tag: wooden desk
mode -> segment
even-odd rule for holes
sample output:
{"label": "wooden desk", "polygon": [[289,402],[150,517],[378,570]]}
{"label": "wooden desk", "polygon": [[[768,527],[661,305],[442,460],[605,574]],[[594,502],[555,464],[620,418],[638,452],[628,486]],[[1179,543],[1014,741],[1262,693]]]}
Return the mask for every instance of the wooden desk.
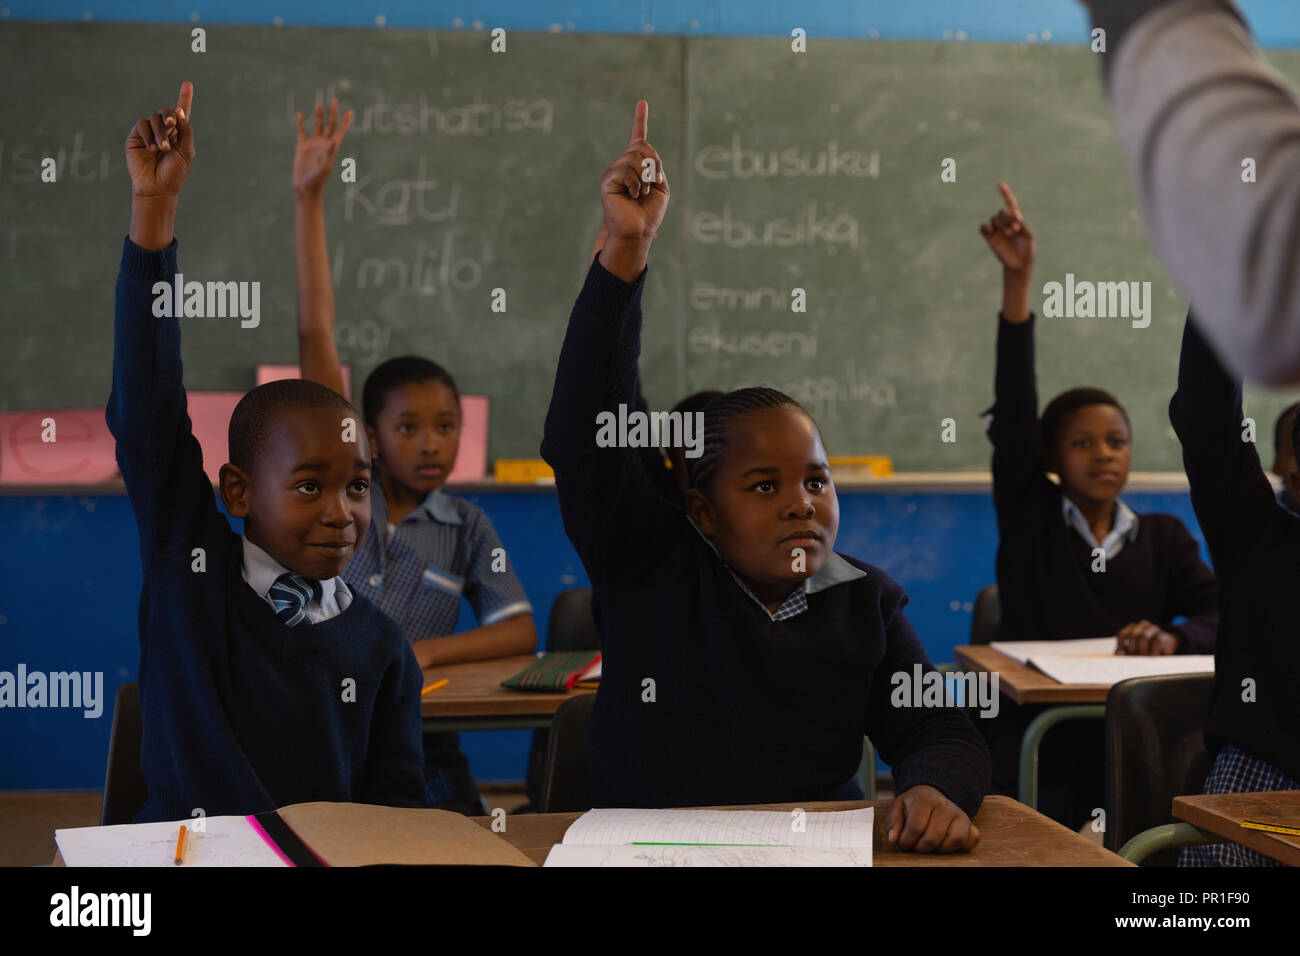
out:
{"label": "wooden desk", "polygon": [[[1009,798],[997,795],[986,797],[973,822],[981,829],[981,842],[972,853],[942,855],[907,853],[894,849],[885,839],[884,820],[889,801],[862,801],[723,807],[714,809],[763,809],[788,811],[799,805],[809,812],[874,807],[873,866],[947,866],[970,867],[993,866],[1073,866],[1106,867],[1134,866],[1119,856]],[[498,834],[539,865],[543,863],[555,843],[561,842],[568,827],[580,817],[581,813],[507,815],[505,833]],[[492,817],[475,817],[474,822],[491,831]],[[56,853],[54,866],[63,866],[62,856]]]}
{"label": "wooden desk", "polygon": [[567,693],[545,693],[510,690],[500,686],[500,682],[524,669],[536,659],[533,654],[435,667],[423,671],[425,687],[445,678],[450,681],[447,686],[422,697],[423,726],[425,731],[456,731],[548,728],[555,712],[565,700],[585,693],[595,693],[590,690],[577,690]]}
{"label": "wooden desk", "polygon": [[1109,690],[1109,685],[1065,685],[1035,669],[985,645],[968,645],[954,647],[954,656],[958,662],[969,668],[999,674],[999,692],[1019,705],[1032,704],[1081,704],[1104,703]]}
{"label": "wooden desk", "polygon": [[[874,807],[873,866],[1132,866],[1126,860],[1006,796],[988,796],[973,821],[981,830],[981,842],[972,853],[944,855],[908,853],[895,850],[885,839],[884,820],[889,801],[806,803],[714,808],[727,809],[791,810],[799,805],[809,812]],[[578,813],[507,815],[505,832],[498,834],[540,865],[544,862],[553,845],[562,841],[566,829],[582,815]],[[492,817],[478,817],[473,820],[490,831]]]}
{"label": "wooden desk", "polygon": [[1207,832],[1255,850],[1271,858],[1292,866],[1300,866],[1300,837],[1244,828],[1239,825],[1245,819],[1296,825],[1300,818],[1300,791],[1275,791],[1267,792],[1193,795],[1174,797],[1173,815]]}
{"label": "wooden desk", "polygon": [[1043,737],[1050,728],[1065,720],[1104,718],[1109,685],[1065,685],[1035,669],[985,645],[967,645],[954,647],[954,656],[959,663],[974,670],[997,673],[999,693],[1020,705],[1033,704],[1048,705],[1046,709],[1032,720],[1022,738],[1020,752],[1019,795],[1021,802],[1030,807],[1037,807],[1039,746]]}

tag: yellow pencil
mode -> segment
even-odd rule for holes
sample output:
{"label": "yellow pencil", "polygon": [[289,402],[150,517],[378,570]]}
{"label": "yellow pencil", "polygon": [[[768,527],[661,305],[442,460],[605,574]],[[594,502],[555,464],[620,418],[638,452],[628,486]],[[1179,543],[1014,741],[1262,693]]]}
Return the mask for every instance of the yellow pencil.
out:
{"label": "yellow pencil", "polygon": [[175,854],[174,863],[178,865],[183,863],[185,848],[185,844],[187,829],[182,824],[179,828],[178,839]]}
{"label": "yellow pencil", "polygon": [[423,696],[443,688],[449,684],[449,679],[443,679],[437,682],[424,688],[420,694]]}
{"label": "yellow pencil", "polygon": [[1243,820],[1240,825],[1244,828],[1281,833],[1289,835],[1300,835],[1300,827],[1283,824],[1269,823],[1251,820]]}

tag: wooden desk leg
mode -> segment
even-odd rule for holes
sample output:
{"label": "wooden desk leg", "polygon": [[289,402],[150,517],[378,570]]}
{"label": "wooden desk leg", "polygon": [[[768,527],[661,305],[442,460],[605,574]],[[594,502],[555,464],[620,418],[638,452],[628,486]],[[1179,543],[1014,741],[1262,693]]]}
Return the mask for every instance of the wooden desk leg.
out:
{"label": "wooden desk leg", "polygon": [[1105,718],[1105,704],[1084,704],[1080,705],[1064,705],[1051,707],[1035,717],[1026,730],[1022,740],[1020,751],[1019,801],[1037,811],[1039,746],[1047,731],[1057,724],[1070,719]]}

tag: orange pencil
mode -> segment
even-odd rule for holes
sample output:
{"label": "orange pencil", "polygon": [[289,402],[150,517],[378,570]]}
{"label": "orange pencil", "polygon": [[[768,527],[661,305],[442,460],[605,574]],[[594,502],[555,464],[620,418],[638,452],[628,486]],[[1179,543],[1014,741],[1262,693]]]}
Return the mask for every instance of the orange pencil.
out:
{"label": "orange pencil", "polygon": [[424,688],[420,694],[423,696],[443,688],[449,684],[449,679],[445,678]]}
{"label": "orange pencil", "polygon": [[187,830],[185,826],[181,825],[179,829],[178,839],[175,854],[174,863],[178,865],[183,863],[185,848],[185,842]]}

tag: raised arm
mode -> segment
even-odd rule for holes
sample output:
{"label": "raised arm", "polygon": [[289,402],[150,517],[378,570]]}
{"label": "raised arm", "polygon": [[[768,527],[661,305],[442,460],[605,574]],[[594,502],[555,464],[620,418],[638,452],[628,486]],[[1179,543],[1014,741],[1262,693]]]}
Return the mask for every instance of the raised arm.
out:
{"label": "raised arm", "polygon": [[1005,182],[997,184],[1005,206],[980,227],[980,232],[1003,268],[1002,308],[998,320],[994,403],[988,434],[994,445],[993,466],[994,498],[1000,529],[1004,532],[1014,527],[1026,513],[1025,504],[1028,492],[1043,476],[1044,458],[1037,411],[1032,313],[1029,304],[1036,245],[1034,234],[1024,220],[1014,193]]}
{"label": "raised arm", "polygon": [[1106,31],[1108,93],[1121,145],[1128,162],[1151,241],[1195,311],[1202,330],[1230,366],[1253,379],[1274,385],[1300,381],[1300,274],[1295,267],[1295,249],[1300,222],[1300,111],[1294,94],[1261,57],[1236,6],[1228,0],[1092,0],[1093,25]]}
{"label": "raised arm", "polygon": [[646,140],[648,105],[639,101],[627,150],[605,171],[601,181],[601,197],[608,236],[575,303],[559,359],[552,399],[547,415],[541,453],[555,470],[558,496],[566,530],[595,584],[613,575],[631,574],[657,555],[659,546],[681,528],[682,517],[649,484],[638,448],[598,446],[598,420],[607,416],[620,417],[619,405],[635,408],[641,315],[640,299],[648,253],[666,212],[670,192],[658,155]]}
{"label": "raised arm", "polygon": [[1178,388],[1170,403],[1170,419],[1182,445],[1183,459],[1190,486],[1192,502],[1214,565],[1221,578],[1241,560],[1279,507],[1260,463],[1253,441],[1245,441],[1240,380],[1230,377],[1190,315],[1185,326],[1179,367]]}
{"label": "raised arm", "polygon": [[181,87],[175,108],[166,108],[134,123],[125,145],[126,163],[132,184],[131,230],[124,246],[116,288],[115,331],[112,390],[106,408],[106,421],[116,440],[116,456],[136,518],[143,558],[178,547],[193,548],[200,525],[217,512],[211,484],[203,470],[201,449],[192,432],[183,385],[179,324],[174,312],[173,280],[178,268],[173,229],[179,194],[195,159],[194,135],[190,123],[194,87],[187,81]]}
{"label": "raised arm", "polygon": [[331,100],[327,122],[323,122],[322,104],[316,103],[313,127],[310,136],[304,126],[302,112],[297,113],[298,138],[294,156],[293,183],[295,198],[295,250],[298,314],[299,359],[302,377],[323,384],[342,395],[344,388],[341,365],[334,339],[335,307],[325,230],[323,192],[325,183],[333,169],[334,157],[352,121],[353,113],[350,109],[338,121],[338,100]]}

